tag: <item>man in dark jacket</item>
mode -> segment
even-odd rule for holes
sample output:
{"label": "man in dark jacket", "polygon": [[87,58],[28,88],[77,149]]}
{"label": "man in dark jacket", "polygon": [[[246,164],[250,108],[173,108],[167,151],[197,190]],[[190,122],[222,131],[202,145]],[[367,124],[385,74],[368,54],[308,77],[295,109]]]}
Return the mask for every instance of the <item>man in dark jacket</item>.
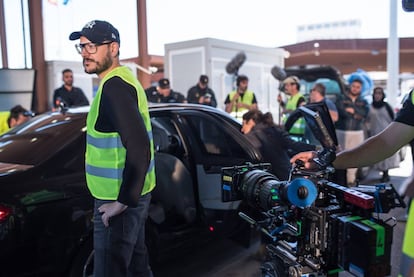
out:
{"label": "man in dark jacket", "polygon": [[62,77],[63,85],[55,90],[53,96],[53,105],[56,109],[62,104],[67,107],[87,106],[89,105],[89,101],[85,95],[81,88],[73,86],[73,71],[70,69],[64,69],[62,72]]}
{"label": "man in dark jacket", "polygon": [[145,92],[147,96],[148,102],[159,103],[187,103],[187,101],[185,97],[181,93],[174,91],[170,88],[170,83],[169,79],[165,78],[161,78],[163,79],[160,79],[157,86],[152,86],[146,89]]}
{"label": "man in dark jacket", "polygon": [[201,75],[197,84],[189,89],[187,96],[187,99],[189,103],[193,103],[207,105],[214,107],[217,107],[217,102],[213,90],[210,88],[208,86],[209,79],[207,75]]}
{"label": "man in dark jacket", "polygon": [[[337,100],[336,104],[338,111],[339,118],[335,125],[339,145],[344,150],[350,149],[363,142],[365,138],[364,129],[364,124],[369,112],[369,104],[365,99],[361,97],[362,85],[362,81],[356,78],[351,84],[348,92]],[[346,176],[348,186],[354,186],[356,180],[357,168],[348,168]]]}

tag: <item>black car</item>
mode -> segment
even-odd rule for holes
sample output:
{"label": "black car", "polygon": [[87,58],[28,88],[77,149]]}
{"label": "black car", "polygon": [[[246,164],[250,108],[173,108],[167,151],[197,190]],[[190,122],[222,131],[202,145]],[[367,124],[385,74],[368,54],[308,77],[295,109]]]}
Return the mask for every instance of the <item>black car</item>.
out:
{"label": "black car", "polygon": [[[79,108],[61,112],[54,112],[42,114],[0,136],[0,276],[81,276],[91,273],[93,200],[85,184],[84,163],[85,140],[87,108]],[[221,167],[239,165],[248,161],[256,162],[261,158],[240,132],[240,124],[226,113],[217,109],[201,105],[180,104],[172,105],[151,105],[150,112],[154,138],[157,185],[153,194],[147,226],[147,242],[152,261],[160,259],[164,253],[172,252],[204,234],[234,236],[241,232],[249,232],[249,226],[242,223],[237,214],[241,202],[221,202]]]}
{"label": "black car", "polygon": [[296,75],[300,80],[301,87],[301,91],[307,98],[314,83],[321,83],[325,86],[326,90],[326,95],[331,101],[335,102],[338,96],[344,94],[346,90],[348,85],[346,81],[340,71],[334,67],[327,65],[303,65],[299,66],[293,66],[285,68],[286,75],[289,76]]}

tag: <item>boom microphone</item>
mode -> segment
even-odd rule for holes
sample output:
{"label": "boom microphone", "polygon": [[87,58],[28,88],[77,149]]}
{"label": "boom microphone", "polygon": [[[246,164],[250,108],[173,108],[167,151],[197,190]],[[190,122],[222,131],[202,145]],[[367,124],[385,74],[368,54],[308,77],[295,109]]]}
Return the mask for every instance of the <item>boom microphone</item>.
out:
{"label": "boom microphone", "polygon": [[287,77],[286,73],[284,69],[276,65],[273,68],[272,66],[271,72],[272,76],[278,80],[278,81],[282,81]]}
{"label": "boom microphone", "polygon": [[229,74],[235,74],[245,61],[246,60],[246,56],[244,52],[239,52],[226,66],[226,72]]}

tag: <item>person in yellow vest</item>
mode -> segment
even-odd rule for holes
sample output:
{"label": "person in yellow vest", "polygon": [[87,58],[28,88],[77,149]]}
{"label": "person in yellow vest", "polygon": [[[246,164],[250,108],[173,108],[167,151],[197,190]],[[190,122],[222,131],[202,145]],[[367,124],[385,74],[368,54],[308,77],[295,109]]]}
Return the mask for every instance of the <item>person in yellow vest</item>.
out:
{"label": "person in yellow vest", "polygon": [[[277,100],[282,108],[282,123],[285,124],[290,114],[294,111],[301,106],[307,104],[303,94],[300,91],[300,81],[298,77],[294,76],[288,76],[283,82],[284,87],[283,91],[288,97],[286,103],[283,100],[282,96],[279,93]],[[297,138],[297,140],[302,140],[304,136],[306,127],[304,118],[300,118],[294,122],[292,126],[285,126],[286,129],[292,136]]]}
{"label": "person in yellow vest", "polygon": [[233,91],[228,94],[225,101],[225,111],[230,114],[241,122],[244,113],[248,112],[250,110],[254,110],[259,108],[257,102],[256,97],[253,91],[248,90],[248,84],[249,80],[247,76],[243,75],[239,75],[236,80],[236,84],[237,88]]}
{"label": "person in yellow vest", "polygon": [[[395,153],[402,147],[408,144],[414,137],[414,90],[412,90],[409,97],[405,102],[402,108],[392,123],[391,123],[380,133],[366,140],[357,146],[338,153],[333,165],[336,169],[344,169],[352,167],[357,168],[374,164],[391,156]],[[402,249],[402,253],[400,271],[399,277],[410,277],[414,276],[414,201],[411,201],[408,214]],[[313,168],[316,166],[313,160],[316,156],[316,152],[303,152],[293,156],[290,161],[292,164],[299,160],[301,160],[306,168]],[[402,194],[412,198],[414,195],[414,182],[409,182]]]}
{"label": "person in yellow vest", "polygon": [[91,105],[87,119],[86,174],[87,186],[95,200],[94,223],[94,276],[152,276],[147,250],[145,244],[145,227],[152,191],[155,185],[154,151],[151,125],[146,96],[143,88],[129,68],[120,65],[119,57],[120,39],[118,30],[106,21],[94,20],[87,23],[82,30],[70,33],[69,40],[80,40],[76,47],[83,60],[84,71],[89,74],[97,74],[100,80],[99,87]]}
{"label": "person in yellow vest", "polygon": [[0,112],[0,135],[4,134],[6,132],[10,129],[23,123],[29,120],[32,113],[20,105],[15,105],[10,111]]}

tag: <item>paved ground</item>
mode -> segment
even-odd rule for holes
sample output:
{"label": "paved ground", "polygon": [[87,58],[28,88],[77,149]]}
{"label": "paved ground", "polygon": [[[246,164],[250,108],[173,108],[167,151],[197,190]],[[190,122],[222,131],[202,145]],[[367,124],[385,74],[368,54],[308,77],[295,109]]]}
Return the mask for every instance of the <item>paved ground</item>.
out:
{"label": "paved ground", "polygon": [[[189,253],[182,255],[177,254],[169,263],[165,263],[160,267],[153,270],[156,277],[211,277],[260,277],[260,262],[254,258],[254,254],[257,250],[259,244],[257,239],[252,246],[246,249],[231,241],[225,240],[223,241],[216,241],[207,243],[194,249]],[[398,222],[394,228],[391,260],[392,270],[391,276],[397,276],[397,274],[400,262],[402,241],[405,227],[405,222]],[[411,153],[408,149],[406,160],[400,164],[400,168],[394,169],[390,171],[391,183],[398,189],[407,176],[411,175],[412,165]],[[361,183],[368,184],[373,184],[378,183],[381,177],[379,173],[375,171],[371,171],[368,177]],[[399,208],[393,210],[384,217],[404,217],[406,210]],[[340,277],[353,276],[347,272],[341,272]]]}

